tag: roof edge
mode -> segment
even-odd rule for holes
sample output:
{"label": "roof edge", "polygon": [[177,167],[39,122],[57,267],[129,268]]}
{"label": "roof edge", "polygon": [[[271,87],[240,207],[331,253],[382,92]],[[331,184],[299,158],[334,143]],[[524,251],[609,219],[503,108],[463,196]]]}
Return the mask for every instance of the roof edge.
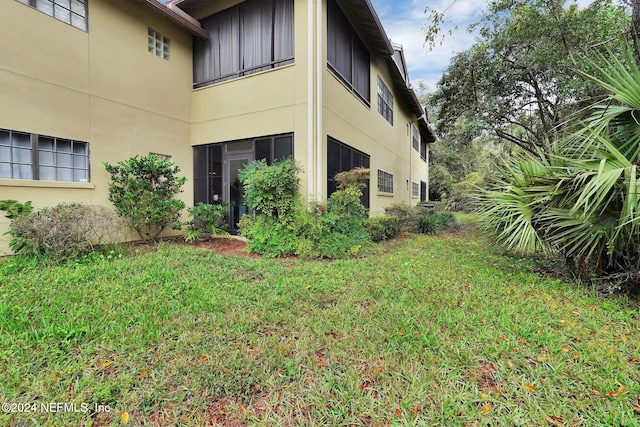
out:
{"label": "roof edge", "polygon": [[381,36],[385,42],[387,49],[391,55],[393,55],[394,49],[390,39],[387,35],[382,24],[378,15],[370,0],[363,0],[369,11],[373,20],[379,31]]}
{"label": "roof edge", "polygon": [[176,6],[173,0],[167,4],[162,3],[158,0],[144,0],[144,2],[156,10],[157,12],[162,14],[170,20],[188,30],[194,35],[205,39],[209,39],[209,34],[203,30],[198,21],[193,18]]}

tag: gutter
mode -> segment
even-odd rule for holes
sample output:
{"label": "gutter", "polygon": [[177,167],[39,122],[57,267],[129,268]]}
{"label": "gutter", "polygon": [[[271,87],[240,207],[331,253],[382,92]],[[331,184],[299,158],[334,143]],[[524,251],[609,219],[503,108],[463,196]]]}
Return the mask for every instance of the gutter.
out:
{"label": "gutter", "polygon": [[314,180],[314,105],[313,101],[314,87],[313,75],[314,76],[314,22],[314,0],[307,3],[307,55],[307,148],[307,181],[308,202],[317,201]]}
{"label": "gutter", "polygon": [[317,62],[316,67],[316,113],[315,117],[316,123],[316,172],[317,176],[316,183],[316,194],[317,200],[322,200],[323,177],[322,173],[323,169],[324,147],[323,143],[324,139],[323,130],[323,85],[324,69],[323,54],[324,50],[323,27],[323,13],[322,0],[316,0],[316,58]]}

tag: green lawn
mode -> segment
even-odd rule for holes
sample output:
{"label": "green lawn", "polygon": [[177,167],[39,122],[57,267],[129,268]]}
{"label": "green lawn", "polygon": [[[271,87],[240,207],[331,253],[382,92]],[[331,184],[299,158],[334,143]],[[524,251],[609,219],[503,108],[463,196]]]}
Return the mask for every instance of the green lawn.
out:
{"label": "green lawn", "polygon": [[[0,280],[0,401],[14,404],[57,402],[78,405],[75,412],[0,413],[0,425],[120,425],[123,411],[129,415],[128,425],[333,425],[439,425],[446,426],[527,425],[640,426],[640,339],[638,302],[617,298],[602,299],[585,288],[535,276],[533,262],[492,253],[490,243],[471,232],[440,237],[417,236],[375,247],[379,253],[360,260],[334,261],[265,260],[221,255],[184,246],[160,245],[158,251],[85,266],[67,266],[10,273],[6,264]],[[95,412],[94,404],[104,405],[102,412]]]}

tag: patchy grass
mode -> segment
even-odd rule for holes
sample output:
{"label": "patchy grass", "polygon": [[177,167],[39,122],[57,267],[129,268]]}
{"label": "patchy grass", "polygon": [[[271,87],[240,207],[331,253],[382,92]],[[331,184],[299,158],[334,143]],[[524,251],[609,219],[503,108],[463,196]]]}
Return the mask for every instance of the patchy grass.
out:
{"label": "patchy grass", "polygon": [[535,276],[532,261],[493,254],[489,243],[470,230],[438,238],[422,236],[396,240],[367,259],[334,261],[265,260],[228,256],[185,246],[160,245],[157,252],[88,265],[52,267],[43,271],[29,266],[0,277],[0,401],[15,404],[54,402],[77,404],[77,412],[0,413],[0,425],[120,425],[122,412],[128,413],[129,425],[307,425],[585,425],[640,426],[640,342],[638,302],[622,298],[602,299],[585,288]]}

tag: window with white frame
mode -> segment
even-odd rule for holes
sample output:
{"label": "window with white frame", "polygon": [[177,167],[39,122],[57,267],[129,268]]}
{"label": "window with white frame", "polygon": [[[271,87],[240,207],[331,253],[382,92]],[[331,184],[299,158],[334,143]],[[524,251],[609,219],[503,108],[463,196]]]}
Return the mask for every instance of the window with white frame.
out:
{"label": "window with white frame", "polygon": [[148,30],[148,51],[153,54],[157,56],[166,60],[169,60],[170,56],[170,39],[160,33],[149,27]]}
{"label": "window with white frame", "polygon": [[87,31],[87,0],[17,0],[20,2],[38,10],[61,21],[73,26],[84,31]]}
{"label": "window with white frame", "polygon": [[419,196],[419,184],[415,182],[412,182],[412,197],[418,198]]}
{"label": "window with white frame", "polygon": [[0,178],[9,179],[18,179],[41,180],[73,182],[89,182],[89,144],[85,142],[10,130],[0,129]]}
{"label": "window with white frame", "polygon": [[378,170],[378,191],[386,193],[393,193],[393,175],[382,170]]}
{"label": "window with white frame", "polygon": [[380,77],[378,75],[378,112],[391,124],[393,124],[393,96],[390,91]]}

